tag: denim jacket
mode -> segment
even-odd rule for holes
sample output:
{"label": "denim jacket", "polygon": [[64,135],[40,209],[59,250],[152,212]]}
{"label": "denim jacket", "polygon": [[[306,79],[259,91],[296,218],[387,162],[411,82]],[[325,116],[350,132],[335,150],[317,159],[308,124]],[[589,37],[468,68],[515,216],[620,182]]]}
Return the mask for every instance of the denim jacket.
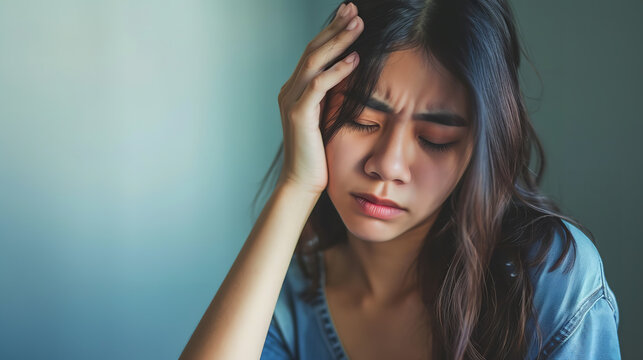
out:
{"label": "denim jacket", "polygon": [[[533,318],[529,321],[527,330],[533,334],[526,359],[621,359],[617,332],[619,312],[615,297],[606,280],[600,255],[591,240],[579,229],[568,222],[564,221],[576,241],[576,260],[571,271],[563,273],[572,252],[571,248],[562,264],[552,272],[547,271],[561,254],[562,240],[557,232],[544,265],[530,270],[529,274],[534,288],[534,304],[543,342],[539,346],[533,328]],[[308,283],[293,256],[275,308],[260,360],[289,359],[304,359],[335,360],[349,359],[338,336],[330,315],[323,286],[318,286],[314,303],[308,304],[296,295],[305,289]],[[320,261],[321,284],[325,284],[324,261]]]}

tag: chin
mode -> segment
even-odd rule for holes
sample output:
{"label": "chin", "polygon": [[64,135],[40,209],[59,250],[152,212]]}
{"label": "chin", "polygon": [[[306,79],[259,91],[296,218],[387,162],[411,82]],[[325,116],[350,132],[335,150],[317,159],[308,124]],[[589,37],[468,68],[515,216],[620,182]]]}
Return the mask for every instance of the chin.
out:
{"label": "chin", "polygon": [[360,240],[370,242],[385,242],[395,238],[399,235],[398,229],[399,225],[392,222],[386,221],[357,214],[350,214],[346,217],[340,214],[340,216],[349,233]]}
{"label": "chin", "polygon": [[386,237],[381,234],[368,234],[356,233],[349,230],[354,237],[364,242],[375,243],[383,243],[391,240],[395,237]]}

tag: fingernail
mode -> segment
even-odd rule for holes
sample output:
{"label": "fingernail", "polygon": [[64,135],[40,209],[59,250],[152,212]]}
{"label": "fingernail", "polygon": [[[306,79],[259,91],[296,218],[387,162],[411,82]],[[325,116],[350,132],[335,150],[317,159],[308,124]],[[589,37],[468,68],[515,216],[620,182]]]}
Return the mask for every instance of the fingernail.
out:
{"label": "fingernail", "polygon": [[349,5],[351,4],[349,3],[344,6],[344,7],[341,11],[340,15],[341,17],[345,17],[348,13],[350,10]]}
{"label": "fingernail", "polygon": [[342,11],[345,7],[345,5],[343,2],[338,9],[336,13],[335,19],[337,19],[339,17],[344,16],[342,15]]}
{"label": "fingernail", "polygon": [[352,52],[351,54],[346,57],[344,61],[347,63],[351,63],[355,60],[356,56],[356,52]]}
{"label": "fingernail", "polygon": [[354,29],[357,25],[357,17],[356,17],[347,25],[346,30],[350,30]]}
{"label": "fingernail", "polygon": [[339,5],[339,9],[337,9],[337,14],[335,14],[335,18],[337,19],[338,17],[342,16],[342,11],[346,6],[346,4],[342,3],[343,4]]}

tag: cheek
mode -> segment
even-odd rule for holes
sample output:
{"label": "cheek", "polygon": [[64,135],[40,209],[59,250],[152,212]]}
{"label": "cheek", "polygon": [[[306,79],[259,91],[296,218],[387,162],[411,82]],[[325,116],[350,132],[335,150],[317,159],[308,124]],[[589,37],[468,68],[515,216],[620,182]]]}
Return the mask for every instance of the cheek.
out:
{"label": "cheek", "polygon": [[429,152],[422,164],[418,166],[416,173],[416,178],[418,182],[422,184],[421,188],[430,193],[440,193],[445,200],[459,182],[470,161],[472,152],[473,144],[470,134],[466,134],[451,150],[446,153],[436,155]]}
{"label": "cheek", "polygon": [[424,206],[432,207],[443,202],[450,194],[455,187],[459,178],[460,171],[461,157],[454,153],[450,154],[445,154],[440,158],[431,159],[424,162],[416,168],[414,174],[419,194],[418,199],[432,199]]}

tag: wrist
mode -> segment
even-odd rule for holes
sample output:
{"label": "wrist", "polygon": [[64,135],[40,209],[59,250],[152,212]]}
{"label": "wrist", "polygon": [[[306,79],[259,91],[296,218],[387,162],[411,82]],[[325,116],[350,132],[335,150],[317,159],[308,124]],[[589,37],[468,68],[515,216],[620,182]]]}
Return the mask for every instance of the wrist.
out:
{"label": "wrist", "polygon": [[277,183],[276,188],[278,189],[301,194],[303,196],[311,197],[316,199],[320,197],[324,189],[321,189],[299,183],[295,181],[286,179],[280,179]]}
{"label": "wrist", "polygon": [[301,183],[292,178],[285,175],[282,172],[279,177],[276,185],[277,187],[293,189],[295,191],[307,194],[312,196],[319,197],[326,187],[323,188]]}

